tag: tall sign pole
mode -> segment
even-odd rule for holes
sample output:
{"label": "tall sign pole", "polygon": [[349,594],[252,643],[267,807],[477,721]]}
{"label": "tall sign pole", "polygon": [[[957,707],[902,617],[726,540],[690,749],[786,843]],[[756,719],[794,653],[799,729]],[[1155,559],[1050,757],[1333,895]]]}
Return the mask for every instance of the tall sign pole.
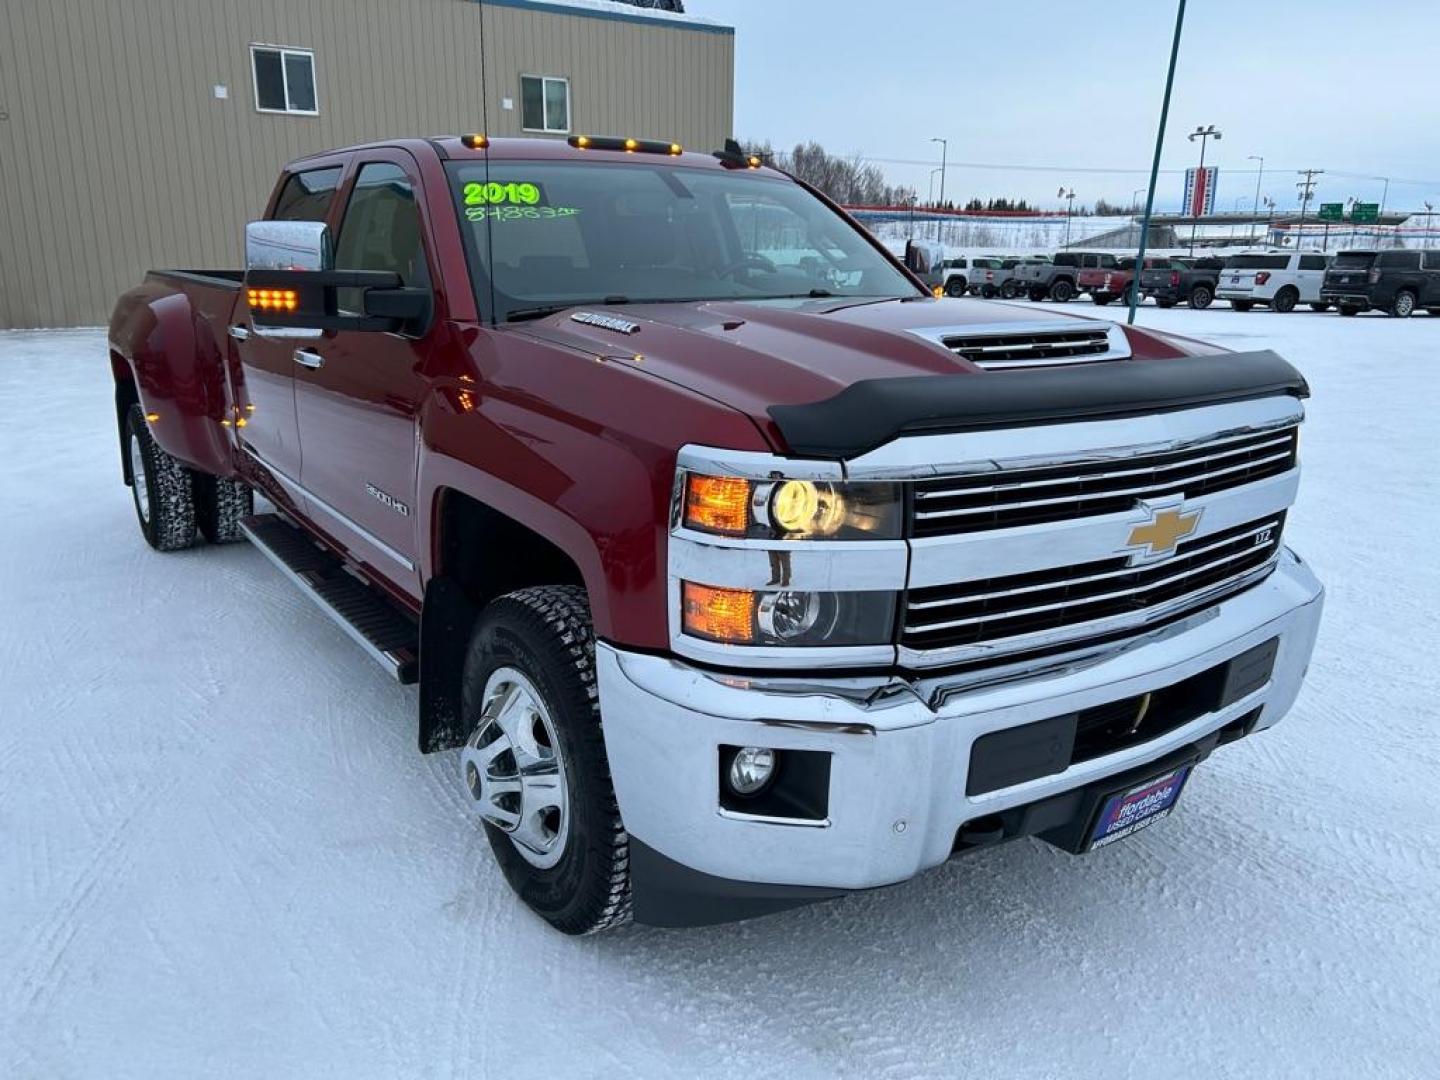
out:
{"label": "tall sign pole", "polygon": [[[1175,27],[1153,158],[1136,262],[1135,281],[1138,282],[1143,269],[1162,149],[1168,117],[1172,89],[1182,31],[1186,0],[1178,0]],[[1138,288],[1131,288],[1130,293],[1130,304],[1127,323],[1134,324],[1139,294]]]}
{"label": "tall sign pole", "polygon": [[1303,239],[1303,228],[1306,211],[1309,202],[1313,197],[1316,176],[1323,174],[1324,170],[1312,169],[1297,170],[1297,174],[1305,177],[1304,181],[1298,181],[1296,185],[1299,190],[1299,195],[1301,204],[1299,221],[1297,227],[1295,251],[1301,250]]}

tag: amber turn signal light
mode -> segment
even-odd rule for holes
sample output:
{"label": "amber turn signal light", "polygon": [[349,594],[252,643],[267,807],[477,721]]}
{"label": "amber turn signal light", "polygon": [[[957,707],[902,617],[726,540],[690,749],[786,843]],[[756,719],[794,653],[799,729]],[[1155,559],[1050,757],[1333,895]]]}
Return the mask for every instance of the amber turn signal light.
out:
{"label": "amber turn signal light", "polygon": [[743,479],[690,474],[686,480],[684,525],[714,532],[742,536],[747,529],[750,494],[750,483]]}
{"label": "amber turn signal light", "polygon": [[755,637],[755,594],[749,591],[710,587],[689,582],[682,582],[682,620],[684,632],[690,635],[728,643],[752,643]]}
{"label": "amber turn signal light", "polygon": [[298,294],[296,290],[286,289],[251,288],[248,292],[248,303],[251,308],[269,311],[296,311],[298,307]]}

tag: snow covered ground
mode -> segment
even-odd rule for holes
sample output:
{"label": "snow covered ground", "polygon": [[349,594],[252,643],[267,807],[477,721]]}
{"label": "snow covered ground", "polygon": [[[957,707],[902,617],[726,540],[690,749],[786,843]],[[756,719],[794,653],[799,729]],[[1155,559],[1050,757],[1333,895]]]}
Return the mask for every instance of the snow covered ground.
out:
{"label": "snow covered ground", "polygon": [[686,932],[637,929],[576,941],[553,933],[510,896],[458,794],[453,753],[426,759],[415,751],[413,691],[396,687],[248,546],[158,556],[143,545],[119,474],[108,371],[100,332],[0,333],[0,504],[8,508],[0,556],[0,1070],[6,1080],[82,1077],[785,1077],[1433,1077],[1440,1045],[1440,694],[1440,483],[1437,479],[1440,319],[1148,309],[1144,322],[1236,348],[1274,347],[1300,364],[1315,388],[1303,449],[1307,476],[1287,533],[1331,590],[1318,652],[1298,708],[1274,730],[1220,751],[1195,774],[1174,818],[1119,845],[1080,859],[1027,840],[957,861],[904,885],[754,922]]}

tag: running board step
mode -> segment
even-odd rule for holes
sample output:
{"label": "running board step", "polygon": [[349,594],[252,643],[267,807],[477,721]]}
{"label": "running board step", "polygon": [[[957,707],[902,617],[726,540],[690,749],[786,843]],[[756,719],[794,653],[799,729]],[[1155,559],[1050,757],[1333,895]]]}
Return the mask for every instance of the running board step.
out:
{"label": "running board step", "polygon": [[418,628],[415,622],[386,598],[346,570],[342,561],[313,541],[305,532],[275,514],[262,514],[244,518],[239,526],[248,539],[289,579],[401,684],[415,683],[418,676]]}

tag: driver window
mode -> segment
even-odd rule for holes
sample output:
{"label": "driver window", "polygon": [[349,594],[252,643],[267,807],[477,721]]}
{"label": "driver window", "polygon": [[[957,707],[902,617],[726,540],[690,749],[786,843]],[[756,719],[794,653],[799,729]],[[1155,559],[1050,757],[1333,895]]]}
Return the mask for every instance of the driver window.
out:
{"label": "driver window", "polygon": [[[392,163],[371,163],[362,166],[351,193],[336,243],[334,266],[338,270],[388,271],[398,274],[404,286],[426,286],[429,278],[421,236],[420,218],[413,185],[402,169]],[[359,314],[363,308],[363,291],[358,289],[337,289],[337,305],[341,311]]]}

